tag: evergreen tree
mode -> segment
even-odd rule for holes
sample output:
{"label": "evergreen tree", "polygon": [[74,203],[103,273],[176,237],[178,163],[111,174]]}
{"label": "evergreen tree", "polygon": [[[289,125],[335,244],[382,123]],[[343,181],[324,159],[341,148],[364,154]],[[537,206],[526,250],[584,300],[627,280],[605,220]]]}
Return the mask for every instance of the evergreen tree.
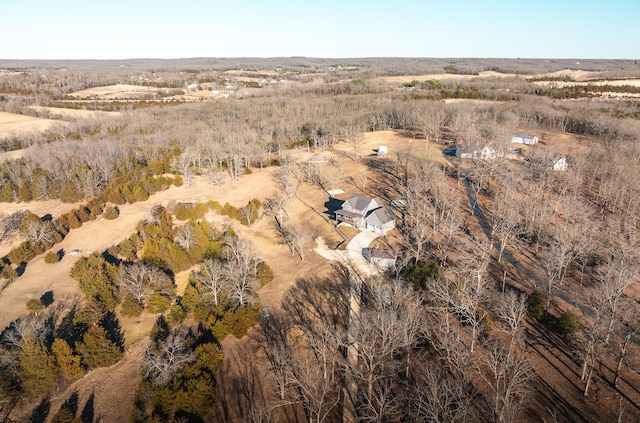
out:
{"label": "evergreen tree", "polygon": [[85,364],[90,368],[103,367],[107,367],[116,363],[122,358],[123,352],[117,345],[108,339],[106,331],[98,325],[93,325],[83,337],[83,342],[76,345],[77,350],[81,352]]}
{"label": "evergreen tree", "polygon": [[23,341],[21,351],[19,357],[19,363],[22,374],[22,385],[24,390],[29,394],[33,396],[38,396],[43,395],[50,391],[55,385],[57,381],[58,371],[54,356],[48,350],[44,344],[36,339],[33,335],[28,335]]}

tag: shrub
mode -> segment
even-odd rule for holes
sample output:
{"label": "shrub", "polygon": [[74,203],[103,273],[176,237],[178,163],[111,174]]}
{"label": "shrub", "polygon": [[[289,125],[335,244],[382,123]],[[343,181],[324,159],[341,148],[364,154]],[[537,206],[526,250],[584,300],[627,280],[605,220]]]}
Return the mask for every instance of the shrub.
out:
{"label": "shrub", "polygon": [[143,306],[130,297],[128,295],[124,300],[122,304],[121,310],[121,314],[126,317],[136,317],[141,314],[143,310]]}
{"label": "shrub", "polygon": [[89,210],[85,207],[81,207],[75,211],[75,213],[80,221],[80,222],[85,223],[93,219],[92,218],[92,217]]}
{"label": "shrub", "polygon": [[230,203],[226,202],[222,208],[220,212],[220,214],[225,215],[231,218],[232,219],[239,220],[242,218],[242,214],[240,210],[230,204]]}
{"label": "shrub", "polygon": [[274,279],[274,275],[272,270],[265,261],[258,264],[258,269],[256,275],[256,277],[260,283],[260,286],[263,287]]}
{"label": "shrub", "polygon": [[262,307],[259,303],[250,307],[240,307],[233,313],[232,326],[231,332],[233,336],[239,339],[243,338],[247,333],[249,329],[260,321],[261,311]]}
{"label": "shrub", "polygon": [[84,363],[90,368],[103,367],[111,366],[119,361],[122,357],[123,353],[122,349],[110,340],[108,338],[106,331],[100,326],[94,325],[85,333],[82,343],[77,343],[76,347],[82,354]]}
{"label": "shrub", "polygon": [[150,339],[156,342],[167,339],[171,332],[170,327],[165,317],[161,315],[157,319],[150,333]]}
{"label": "shrub", "polygon": [[36,248],[32,243],[28,241],[24,241],[18,246],[13,249],[8,253],[8,257],[11,264],[18,265],[22,264],[27,263],[31,260],[36,256]]}
{"label": "shrub", "polygon": [[105,219],[109,220],[113,220],[119,217],[119,209],[113,206],[109,206],[105,208],[103,215]]}
{"label": "shrub", "polygon": [[10,281],[17,279],[18,275],[16,270],[8,264],[2,266],[2,271],[1,273],[4,278]]}
{"label": "shrub", "polygon": [[176,325],[182,323],[186,318],[186,312],[180,304],[175,304],[171,309],[167,316],[167,321],[172,324]]}
{"label": "shrub", "polygon": [[27,310],[31,313],[36,313],[36,314],[40,311],[46,308],[44,304],[41,300],[36,298],[32,298],[27,301],[26,306]]}
{"label": "shrub", "polygon": [[530,317],[539,321],[544,317],[545,313],[545,305],[546,301],[544,296],[540,292],[536,290],[531,293],[527,299],[527,309],[529,317]]}
{"label": "shrub", "polygon": [[428,280],[431,278],[437,278],[441,277],[441,271],[437,262],[423,263],[425,262],[419,262],[414,265],[407,267],[405,278],[408,282],[412,283],[416,288],[424,289]]}
{"label": "shrub", "polygon": [[130,261],[135,261],[138,259],[137,254],[138,249],[134,240],[130,236],[130,238],[124,240],[118,245],[119,251],[119,255]]}
{"label": "shrub", "polygon": [[98,216],[103,213],[104,207],[104,203],[98,199],[95,198],[93,199],[87,203],[86,208],[89,210],[92,220],[96,218]]}
{"label": "shrub", "polygon": [[69,229],[76,229],[81,227],[82,223],[82,222],[78,217],[76,213],[72,211],[64,215],[66,219]]}
{"label": "shrub", "polygon": [[51,251],[49,251],[44,257],[44,259],[45,263],[50,264],[54,264],[59,262],[61,260],[60,259],[59,255]]}
{"label": "shrub", "polygon": [[150,313],[157,314],[162,313],[169,309],[171,303],[171,299],[167,296],[155,290],[150,297],[147,304],[147,309]]}
{"label": "shrub", "polygon": [[108,202],[118,205],[122,205],[126,203],[126,200],[124,196],[119,188],[112,188],[107,195],[107,198]]}
{"label": "shrub", "polygon": [[579,325],[575,314],[569,311],[562,314],[559,319],[557,325],[556,330],[559,334],[565,338],[569,338],[577,332],[579,328]]}

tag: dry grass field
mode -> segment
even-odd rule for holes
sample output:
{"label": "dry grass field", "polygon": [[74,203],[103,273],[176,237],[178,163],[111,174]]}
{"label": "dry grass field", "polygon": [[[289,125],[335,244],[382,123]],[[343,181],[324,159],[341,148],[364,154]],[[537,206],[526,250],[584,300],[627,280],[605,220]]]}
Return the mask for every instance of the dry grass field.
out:
{"label": "dry grass field", "polygon": [[38,133],[46,131],[55,125],[64,125],[67,123],[56,120],[41,118],[18,114],[4,112],[0,112],[0,139],[5,138],[32,133]]}
{"label": "dry grass field", "polygon": [[[369,70],[366,60],[331,64],[292,58],[288,67],[224,65],[199,71],[172,69],[157,79],[173,89],[114,83],[133,80],[119,64],[105,80],[68,79],[74,87],[29,107],[50,120],[0,111],[0,139],[40,133],[58,125],[68,144],[60,147],[79,151],[37,168],[48,158],[37,150],[55,148],[57,140],[47,134],[5,148],[30,147],[0,153],[2,185],[14,189],[3,198],[81,198],[82,202],[66,203],[59,200],[0,202],[0,217],[23,210],[54,219],[87,202],[90,177],[95,177],[98,191],[114,181],[126,195],[135,188],[125,185],[141,174],[186,173],[179,160],[191,160],[192,183],[156,192],[147,200],[119,206],[119,216],[112,221],[100,216],[69,232],[51,251],[64,251],[61,261],[48,265],[41,254],[30,261],[17,279],[0,285],[0,329],[29,314],[26,302],[51,292],[54,301],[48,310],[67,310],[85,299],[70,271],[78,258],[106,250],[130,236],[158,204],[170,211],[182,203],[228,202],[238,209],[254,198],[263,202],[283,193],[276,175],[290,161],[294,176],[288,225],[301,233],[304,261],[288,248],[272,217],[263,214],[248,227],[211,209],[204,217],[217,229],[233,228],[271,268],[275,280],[256,291],[261,305],[276,313],[288,311],[282,300],[297,282],[327,275],[337,284],[335,265],[349,255],[348,244],[359,232],[352,228],[337,230],[328,213],[329,189],[344,190],[335,196],[340,201],[355,193],[381,197],[385,201],[405,198],[413,172],[424,177],[425,214],[419,222],[433,234],[424,244],[430,264],[441,268],[444,280],[460,282],[481,254],[473,248],[490,238],[486,255],[488,297],[474,312],[489,310],[489,321],[477,338],[478,349],[466,355],[471,332],[467,322],[450,310],[442,313],[447,323],[456,321],[457,341],[471,373],[465,383],[474,384],[479,416],[488,417],[492,399],[482,368],[494,345],[506,346],[507,330],[498,307],[505,287],[526,295],[545,288],[547,260],[558,235],[554,226],[567,220],[566,233],[583,218],[595,228],[588,241],[599,241],[580,269],[577,257],[563,285],[550,288],[549,312],[541,322],[527,316],[518,350],[533,367],[522,421],[609,422],[624,404],[624,422],[640,419],[640,349],[635,339],[630,345],[618,388],[611,386],[622,336],[613,330],[607,349],[595,365],[591,395],[586,398],[581,373],[584,339],[593,313],[588,302],[598,279],[610,247],[607,233],[623,226],[630,240],[635,239],[617,193],[638,192],[622,169],[588,161],[618,142],[621,154],[633,150],[624,127],[635,128],[638,116],[634,101],[640,82],[634,69],[618,79],[615,66],[596,72],[573,61],[541,61],[529,72],[521,72],[522,61],[480,66],[476,60],[444,60],[425,67],[402,61],[403,71]],[[92,397],[98,422],[125,422],[131,419],[133,393],[141,380],[140,367],[157,315],[145,311],[135,318],[123,317],[116,308],[124,336],[125,357],[112,367],[95,369],[74,383],[60,382],[51,394],[50,418],[75,391],[81,406]],[[217,408],[241,406],[236,387],[224,386],[247,365],[245,352],[255,347],[260,324],[241,340],[229,335],[220,342],[226,359],[218,375]],[[457,140],[506,142],[515,132],[538,136],[540,144],[520,147],[497,165],[445,156]],[[500,220],[497,198],[513,188],[512,204],[524,232],[514,236],[499,262],[496,226]],[[554,209],[543,217],[550,226],[537,246],[527,222],[529,210],[548,200]],[[377,248],[407,249],[408,225],[372,242]],[[77,190],[77,197],[60,197],[62,184],[51,178],[51,195],[41,195],[35,182],[44,171]],[[559,315],[574,312],[579,324],[576,337],[562,337],[557,329]],[[11,421],[28,421],[40,398],[21,400],[11,414]],[[445,242],[444,206],[436,215],[437,201],[452,201],[457,220]],[[628,191],[601,191],[600,181],[615,174],[631,186]],[[267,390],[269,371],[265,356],[252,352],[259,377]],[[174,274],[177,294],[183,294],[195,267]],[[571,165],[565,179],[548,164],[564,155]],[[624,291],[625,300],[640,301],[640,282],[636,279]],[[12,102],[24,87],[16,84],[16,91],[3,93],[4,110],[18,110]],[[0,257],[5,256],[24,239],[18,236],[0,243]],[[453,343],[437,345],[442,332],[430,327],[428,336],[435,348],[450,348]],[[217,188],[205,175],[223,170],[227,180]],[[232,410],[225,420],[214,410],[204,421],[239,421]],[[597,92],[597,86],[630,87],[628,92]],[[446,113],[446,120],[431,122],[428,115],[438,109]],[[408,354],[424,359],[434,353],[418,348]],[[305,341],[297,340],[295,355],[309,352]],[[226,174],[232,166],[241,166],[236,183]],[[584,209],[584,216],[565,212],[573,204]],[[427,311],[430,326],[437,326],[438,313]],[[181,330],[198,325],[190,315]],[[139,77],[151,82],[156,74],[139,72]],[[329,163],[310,160],[315,156],[331,156]],[[454,367],[438,363],[453,379]],[[17,74],[0,71],[0,75],[20,81]],[[439,167],[419,169],[426,162],[438,163]],[[76,109],[83,106],[120,112]],[[543,197],[533,197],[534,188],[544,191]],[[389,148],[385,155],[376,155],[381,146]],[[199,81],[199,88],[190,90],[185,86]],[[391,381],[397,389],[408,380]],[[398,222],[407,215],[396,208]],[[313,150],[312,143],[332,145]],[[591,86],[582,97],[579,86]],[[425,297],[434,293],[421,285]],[[372,132],[372,128],[399,128]],[[280,420],[299,421],[300,416]]]}

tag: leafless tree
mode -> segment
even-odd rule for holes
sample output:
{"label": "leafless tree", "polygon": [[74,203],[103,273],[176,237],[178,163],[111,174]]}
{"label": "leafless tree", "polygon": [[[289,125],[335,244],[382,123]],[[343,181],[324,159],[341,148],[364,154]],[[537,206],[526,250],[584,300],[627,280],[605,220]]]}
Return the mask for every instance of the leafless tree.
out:
{"label": "leafless tree", "polygon": [[0,214],[0,243],[4,242],[4,241],[13,239],[18,230],[23,218],[30,212],[22,210],[24,211],[18,211],[11,214],[10,215]]}
{"label": "leafless tree", "polygon": [[219,187],[223,185],[225,181],[225,177],[223,173],[216,170],[214,170],[210,168],[208,172],[208,175],[210,183],[216,187],[216,191],[219,191]]}
{"label": "leafless tree", "polygon": [[416,362],[419,369],[417,373],[418,380],[410,402],[414,421],[421,421],[433,423],[452,423],[473,421],[475,417],[472,392],[465,388],[469,384],[460,378],[456,379],[441,369],[433,362],[429,360]]}
{"label": "leafless tree", "polygon": [[616,365],[613,382],[613,386],[617,388],[619,379],[629,351],[629,348],[632,344],[633,338],[640,334],[640,311],[633,304],[629,304],[624,307],[617,326],[620,332],[620,336],[622,339],[617,340],[616,344],[617,350],[616,361]]}
{"label": "leafless tree", "polygon": [[507,356],[511,355],[520,338],[523,324],[528,312],[526,298],[523,294],[518,295],[514,291],[509,290],[499,296],[496,305],[496,313],[499,319],[506,324],[510,337],[509,346],[507,350]]}
{"label": "leafless tree", "polygon": [[492,391],[492,421],[499,422],[510,422],[517,421],[526,404],[528,397],[532,391],[531,382],[533,375],[533,368],[524,355],[518,354],[508,354],[499,347],[495,346],[488,354],[479,370],[480,374]]}
{"label": "leafless tree", "polygon": [[282,195],[277,195],[276,197],[269,199],[264,202],[264,209],[266,214],[275,218],[279,224],[284,224],[284,222],[290,218],[290,200]]}
{"label": "leafless tree", "polygon": [[257,216],[258,212],[258,208],[254,202],[250,201],[246,206],[241,208],[240,210],[243,216],[247,223],[247,226],[251,227],[255,217]]}
{"label": "leafless tree", "polygon": [[185,250],[189,250],[196,242],[195,232],[194,231],[195,229],[192,223],[188,223],[178,227],[175,232],[176,238],[176,242],[181,248]]}
{"label": "leafless tree", "polygon": [[179,157],[175,158],[172,162],[172,166],[184,179],[187,189],[191,188],[192,179],[194,175],[194,168],[196,160],[192,151],[184,151]]}
{"label": "leafless tree", "polygon": [[[616,252],[612,256],[605,268],[597,277],[599,284],[591,290],[591,294],[587,301],[594,314],[586,328],[583,349],[583,362],[581,380],[585,381],[584,396],[588,395],[595,367],[602,358],[602,354],[608,349],[609,341],[616,324],[623,313],[624,291],[632,284],[635,271],[633,260],[625,256],[623,252]],[[629,302],[625,308],[629,308]]]}
{"label": "leafless tree", "polygon": [[195,361],[196,356],[185,344],[183,337],[176,334],[170,334],[166,340],[161,340],[155,343],[150,342],[147,348],[142,362],[143,374],[144,379],[158,385],[166,385],[179,375],[186,365]]}
{"label": "leafless tree", "polygon": [[154,266],[139,262],[125,266],[121,271],[120,276],[117,282],[121,291],[128,295],[137,302],[141,304],[149,297],[154,290],[164,287],[171,283],[167,275],[160,269]]}
{"label": "leafless tree", "polygon": [[12,322],[2,333],[2,344],[3,344],[11,348],[21,348],[23,341],[29,336],[41,341],[51,334],[51,327],[45,324],[44,320],[35,316],[31,316],[19,319]]}
{"label": "leafless tree", "polygon": [[198,271],[194,273],[195,279],[200,283],[204,290],[204,294],[211,297],[211,304],[217,306],[222,298],[222,294],[224,285],[224,280],[227,275],[224,266],[219,260],[205,259],[201,265]]}
{"label": "leafless tree", "polygon": [[30,220],[21,229],[22,236],[27,240],[37,244],[49,245],[54,243],[55,239],[55,229],[53,225],[50,221],[34,220]]}
{"label": "leafless tree", "polygon": [[504,192],[494,196],[491,223],[491,233],[492,237],[496,237],[500,242],[499,247],[498,261],[499,263],[506,248],[519,234],[522,226],[520,214],[515,202],[514,194],[511,189],[506,189]]}

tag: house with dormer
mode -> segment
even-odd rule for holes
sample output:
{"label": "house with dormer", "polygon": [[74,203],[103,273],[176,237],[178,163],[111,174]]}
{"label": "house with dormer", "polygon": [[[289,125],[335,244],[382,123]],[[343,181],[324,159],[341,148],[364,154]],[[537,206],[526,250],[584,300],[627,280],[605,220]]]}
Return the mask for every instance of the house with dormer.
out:
{"label": "house with dormer", "polygon": [[383,235],[389,230],[395,228],[395,216],[390,209],[385,206],[380,198],[373,198],[357,194],[352,194],[342,205],[341,209],[335,211],[336,221],[348,224],[358,229],[366,230]]}

